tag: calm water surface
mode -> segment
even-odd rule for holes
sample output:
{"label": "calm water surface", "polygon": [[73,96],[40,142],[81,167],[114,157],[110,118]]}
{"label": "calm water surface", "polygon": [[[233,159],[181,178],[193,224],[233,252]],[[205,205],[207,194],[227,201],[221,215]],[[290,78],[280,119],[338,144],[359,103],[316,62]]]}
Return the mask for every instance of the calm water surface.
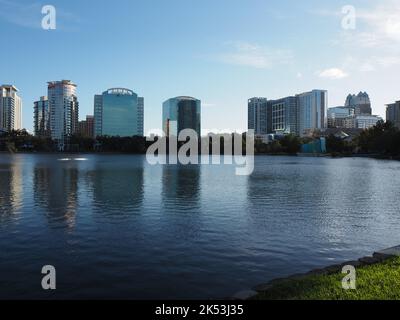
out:
{"label": "calm water surface", "polygon": [[[256,169],[251,177],[237,177],[233,166],[149,166],[143,156],[94,155],[66,156],[54,155],[13,155],[0,154],[0,298],[125,298],[129,299],[164,298],[222,298],[274,278],[305,271],[369,254],[376,250],[400,244],[400,162],[365,159],[292,158],[286,157],[256,157]],[[48,264],[57,268],[57,290],[51,293],[41,290],[41,267]]]}

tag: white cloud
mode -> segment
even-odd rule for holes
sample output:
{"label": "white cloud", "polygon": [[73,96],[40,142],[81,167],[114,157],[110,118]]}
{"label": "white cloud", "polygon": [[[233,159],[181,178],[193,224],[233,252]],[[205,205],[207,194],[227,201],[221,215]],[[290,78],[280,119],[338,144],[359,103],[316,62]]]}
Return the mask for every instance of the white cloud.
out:
{"label": "white cloud", "polygon": [[260,69],[264,69],[271,68],[276,65],[289,64],[293,61],[293,57],[292,52],[288,50],[272,49],[265,46],[261,46],[257,44],[253,44],[245,42],[230,42],[225,45],[230,47],[231,51],[218,56],[219,60],[225,63],[235,65],[251,67]]}
{"label": "white cloud", "polygon": [[[400,2],[397,0],[381,0],[372,7],[367,8],[359,6],[355,6],[356,22],[356,29],[342,30],[341,38],[337,40],[330,41],[336,44],[353,45],[357,47],[378,48],[389,48],[394,49],[398,48],[398,42],[400,42]],[[340,21],[346,16],[341,12],[341,8],[337,8],[337,10],[332,11],[323,9],[321,10],[314,10],[310,13],[322,16],[330,16],[335,18],[338,22],[338,28],[340,28]]]}
{"label": "white cloud", "polygon": [[379,43],[391,41],[400,41],[400,3],[397,1],[388,0],[383,5],[382,3],[376,7],[370,10],[357,10],[357,18],[366,24],[368,30],[363,34],[364,38],[369,38],[374,43]]}
{"label": "white cloud", "polygon": [[336,80],[345,78],[349,76],[346,72],[338,68],[332,68],[317,72],[317,75],[322,78],[324,78]]}
{"label": "white cloud", "polygon": [[373,63],[366,61],[368,62],[364,62],[359,68],[360,71],[363,72],[369,72],[376,71],[376,68]]}
{"label": "white cloud", "polygon": [[390,67],[398,65],[400,65],[400,57],[398,56],[383,56],[381,57],[377,57],[376,59],[376,63],[383,67],[387,68]]}
{"label": "white cloud", "polygon": [[366,57],[361,57],[357,58],[353,56],[348,56],[342,65],[346,70],[366,72],[371,72],[394,67],[400,65],[400,56],[391,55],[383,53],[379,55],[375,55]]}

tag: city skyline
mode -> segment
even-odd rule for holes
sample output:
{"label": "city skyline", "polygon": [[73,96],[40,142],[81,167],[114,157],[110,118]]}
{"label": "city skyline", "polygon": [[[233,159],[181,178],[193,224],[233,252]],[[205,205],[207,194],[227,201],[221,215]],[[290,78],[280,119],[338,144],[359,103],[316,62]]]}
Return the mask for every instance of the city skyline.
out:
{"label": "city skyline", "polygon": [[[396,125],[398,121],[389,109],[394,108],[392,103],[385,104],[385,118],[372,113],[372,109],[368,93],[360,91],[358,95],[349,93],[343,106],[329,107],[328,90],[314,89],[310,91],[274,100],[270,100],[265,97],[255,97],[247,99],[247,128],[240,133],[245,132],[249,129],[254,129],[256,134],[264,136],[271,133],[290,133],[300,136],[306,133],[307,129],[324,129],[336,126],[332,122],[339,115],[339,127],[348,128],[358,127],[366,129],[374,125],[380,120],[392,121]],[[79,113],[79,98],[76,94],[77,84],[69,80],[65,80],[47,82],[49,97],[52,89],[58,86],[67,88],[53,94],[53,101],[49,101],[48,96],[42,96],[37,100],[33,102],[33,131],[27,131],[37,136],[51,136],[56,140],[60,140],[53,133],[58,130],[51,129],[51,123],[55,126],[55,121],[50,118],[55,116],[52,107],[60,96],[69,96],[67,105],[71,113],[69,121],[71,127],[67,136],[84,131],[86,136],[88,118],[93,118],[93,132],[90,136],[94,137],[103,135],[103,103],[104,97],[114,97],[110,106],[116,103],[112,108],[126,108],[125,117],[119,112],[114,116],[114,111],[109,114],[107,121],[115,117],[112,129],[105,135],[114,136],[146,136],[144,129],[145,125],[144,112],[144,97],[140,97],[130,89],[124,88],[109,88],[100,95],[95,93],[92,113],[84,115]],[[152,129],[151,133],[169,132],[165,123],[166,119],[171,120],[165,113],[165,104],[178,99],[201,101],[187,95],[170,98],[162,103],[162,129]],[[314,120],[308,119],[309,123],[305,124],[302,115],[306,111],[316,117]],[[21,124],[21,110],[15,118],[21,129],[28,129],[25,125]],[[12,88],[16,94],[20,92],[14,85],[2,85],[0,88]],[[213,132],[200,126],[196,131],[200,131],[202,135]],[[121,123],[130,117],[134,117],[117,129],[115,120]],[[114,101],[119,96],[126,96],[125,103]],[[361,121],[370,123],[367,125],[357,125],[357,118],[363,118]],[[341,124],[341,118],[351,120],[355,123]],[[19,109],[21,109],[22,99],[17,95]],[[130,116],[128,111],[132,106],[134,113]],[[346,116],[342,113],[348,113],[351,108],[354,112]],[[129,122],[136,123],[133,127],[128,126]],[[121,134],[126,131],[131,131],[131,134]],[[133,101],[127,100],[129,96],[133,97]],[[304,110],[304,104],[311,105]],[[309,107],[316,108],[314,111],[308,110]],[[65,98],[62,104],[60,99],[60,105],[65,104]],[[200,108],[198,114],[202,116]],[[311,103],[312,98],[316,101]],[[54,111],[59,108],[53,107]],[[316,97],[321,94],[321,98]]]}
{"label": "city skyline", "polygon": [[[304,92],[313,88],[323,88],[329,91],[330,107],[341,105],[349,92],[368,91],[376,114],[385,117],[386,104],[399,100],[399,93],[394,80],[400,65],[396,43],[400,40],[399,31],[394,22],[399,15],[399,5],[394,1],[386,0],[379,4],[374,1],[352,1],[358,17],[356,30],[342,29],[342,1],[321,4],[319,0],[296,3],[292,1],[253,1],[245,7],[236,1],[209,1],[188,4],[183,1],[158,2],[150,4],[133,1],[117,1],[112,8],[98,4],[94,12],[90,3],[52,1],[58,13],[57,29],[44,31],[40,28],[42,4],[24,0],[16,2],[1,0],[0,28],[9,35],[7,44],[13,48],[13,56],[7,51],[1,51],[0,57],[7,62],[2,69],[0,83],[12,83],[19,88],[23,102],[23,125],[33,133],[33,102],[46,93],[41,85],[50,79],[72,79],[78,86],[81,120],[88,114],[92,114],[93,95],[101,89],[118,86],[131,88],[146,98],[146,131],[159,128],[162,120],[161,109],[162,101],[171,96],[188,95],[202,98],[204,111],[203,128],[215,129],[224,118],[226,129],[246,131],[247,97],[264,96],[270,99],[286,96],[292,92]],[[97,35],[102,35],[102,41],[95,41]],[[223,116],[228,113],[234,115],[228,119]],[[225,21],[221,25],[221,15]],[[40,45],[40,50],[32,50]],[[155,18],[159,23],[153,24]]]}

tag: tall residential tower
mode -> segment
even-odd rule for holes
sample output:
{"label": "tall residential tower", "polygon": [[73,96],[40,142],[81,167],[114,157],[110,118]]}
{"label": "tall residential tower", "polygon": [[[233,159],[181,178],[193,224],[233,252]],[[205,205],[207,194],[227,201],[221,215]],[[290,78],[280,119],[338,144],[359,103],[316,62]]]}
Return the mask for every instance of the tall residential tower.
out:
{"label": "tall residential tower", "polygon": [[79,113],[79,105],[76,93],[76,89],[77,85],[68,80],[64,80],[60,81],[48,82],[48,100],[50,115],[50,126],[52,139],[57,141],[60,147],[62,148],[67,139],[78,131]]}
{"label": "tall residential tower", "polygon": [[2,85],[0,88],[0,130],[3,131],[9,132],[13,130],[18,130],[22,129],[22,103],[21,99],[18,94],[18,90],[15,86],[11,85]]}
{"label": "tall residential tower", "polygon": [[255,97],[248,100],[248,129],[254,130],[255,135],[263,135],[268,134],[271,130],[271,110],[268,106],[268,102],[267,98]]}
{"label": "tall residential tower", "polygon": [[256,135],[263,136],[270,134],[292,134],[300,136],[304,136],[314,132],[322,130],[326,128],[326,113],[328,97],[327,91],[323,90],[313,90],[313,91],[302,93],[295,96],[291,96],[275,100],[268,100],[265,98],[252,98],[248,100],[248,129],[254,129]]}

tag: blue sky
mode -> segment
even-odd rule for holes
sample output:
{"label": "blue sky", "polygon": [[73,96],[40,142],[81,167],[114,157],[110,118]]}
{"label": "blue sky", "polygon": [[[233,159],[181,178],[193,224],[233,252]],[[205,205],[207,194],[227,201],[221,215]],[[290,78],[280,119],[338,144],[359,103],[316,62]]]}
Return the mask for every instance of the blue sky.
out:
{"label": "blue sky", "polygon": [[[348,93],[357,93],[362,90],[370,94],[375,114],[385,116],[385,104],[400,99],[398,74],[400,70],[400,3],[395,0],[370,1],[366,0],[329,1],[257,0],[117,0],[111,1],[95,0],[46,1],[0,0],[0,32],[2,39],[0,83],[17,85],[23,100],[23,126],[31,130],[33,126],[33,102],[46,93],[46,81],[68,79],[77,83],[81,118],[93,113],[93,95],[112,87],[127,87],[145,97],[145,131],[161,128],[161,105],[165,99],[179,95],[190,95],[203,100],[202,128],[244,131],[247,125],[247,98],[255,96],[263,96],[272,99],[314,89],[325,89],[329,91],[329,106],[342,105]],[[43,30],[41,7],[48,4],[55,6],[57,13],[57,30]],[[356,10],[356,28],[349,30],[342,28],[342,7],[351,4]]]}

